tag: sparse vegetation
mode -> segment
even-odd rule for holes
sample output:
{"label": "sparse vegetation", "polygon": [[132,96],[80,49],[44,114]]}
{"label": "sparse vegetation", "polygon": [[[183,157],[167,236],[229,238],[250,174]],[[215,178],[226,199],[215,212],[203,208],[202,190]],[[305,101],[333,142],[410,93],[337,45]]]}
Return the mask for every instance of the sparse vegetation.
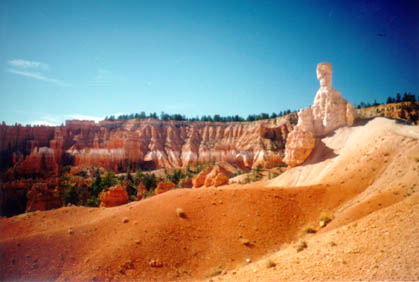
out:
{"label": "sparse vegetation", "polygon": [[87,201],[87,205],[92,206],[98,206],[100,202],[99,195],[102,191],[106,191],[109,187],[116,185],[119,181],[114,172],[112,171],[106,173],[105,177],[102,177],[98,168],[96,168],[94,174],[93,182],[92,183],[88,189],[89,194],[90,196],[88,200]]}
{"label": "sparse vegetation", "polygon": [[221,266],[219,266],[213,269],[209,272],[208,273],[206,276],[208,278],[214,277],[220,275],[223,271],[223,270]]}
{"label": "sparse vegetation", "polygon": [[[186,177],[187,177],[187,175],[183,173],[181,169],[174,169],[172,173],[169,173],[165,168],[165,180],[173,183],[176,185],[178,184],[180,180]],[[192,172],[191,173],[192,175]]]}
{"label": "sparse vegetation", "polygon": [[270,259],[268,259],[265,263],[266,268],[271,268],[276,266],[276,263]]}
{"label": "sparse vegetation", "polygon": [[239,240],[242,245],[250,247],[252,245],[250,241],[249,240],[245,238],[242,238]]}
{"label": "sparse vegetation", "polygon": [[317,232],[314,228],[310,227],[308,227],[305,229],[305,233],[312,234],[316,233]]}
{"label": "sparse vegetation", "polygon": [[303,250],[309,246],[307,245],[306,241],[299,241],[296,246],[297,253],[298,252],[299,252]]}
{"label": "sparse vegetation", "polygon": [[142,181],[144,185],[148,191],[153,190],[156,188],[158,183],[157,178],[154,173],[148,174],[150,173],[146,173],[142,174]]}
{"label": "sparse vegetation", "polygon": [[[405,92],[402,97],[400,93],[396,93],[395,97],[393,97],[389,96],[386,101],[386,104],[398,103],[405,102],[410,102],[414,103],[417,101],[416,96],[416,95],[409,92],[407,93]],[[371,104],[370,102],[364,103],[366,102],[361,102],[355,107],[358,109],[381,105],[375,100],[374,99],[374,103]]]}
{"label": "sparse vegetation", "polygon": [[199,121],[204,122],[238,122],[253,121],[271,119],[288,115],[297,111],[286,110],[278,113],[273,113],[270,115],[267,113],[248,115],[246,119],[238,115],[227,116],[223,116],[216,114],[212,116],[210,115],[205,115],[189,118],[184,115],[180,114],[169,114],[162,111],[159,116],[156,112],[147,114],[143,111],[139,113],[127,114],[116,116],[113,115],[105,117],[105,120],[112,121],[120,120],[139,119],[137,120],[146,119],[153,119],[165,121],[186,121],[195,122]]}
{"label": "sparse vegetation", "polygon": [[324,227],[332,221],[332,218],[326,215],[322,215],[320,218],[320,225],[319,223],[320,227],[324,228],[322,227]]}

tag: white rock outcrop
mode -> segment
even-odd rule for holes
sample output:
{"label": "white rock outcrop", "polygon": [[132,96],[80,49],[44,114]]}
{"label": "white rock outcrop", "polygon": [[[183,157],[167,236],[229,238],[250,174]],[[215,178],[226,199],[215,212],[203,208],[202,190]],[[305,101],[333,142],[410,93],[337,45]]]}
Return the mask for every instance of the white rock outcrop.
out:
{"label": "white rock outcrop", "polygon": [[298,122],[295,128],[288,136],[286,145],[284,162],[291,166],[295,166],[303,163],[309,156],[315,145],[315,138],[324,136],[337,128],[344,126],[351,126],[355,120],[356,114],[354,107],[342,97],[341,93],[332,87],[332,67],[330,63],[321,63],[317,65],[317,77],[320,82],[320,87],[316,94],[313,105],[299,111],[298,116]]}
{"label": "white rock outcrop", "polygon": [[298,127],[297,127],[288,135],[284,161],[289,166],[293,167],[302,164],[308,157],[312,151],[315,146],[315,139],[310,131],[305,131]]}

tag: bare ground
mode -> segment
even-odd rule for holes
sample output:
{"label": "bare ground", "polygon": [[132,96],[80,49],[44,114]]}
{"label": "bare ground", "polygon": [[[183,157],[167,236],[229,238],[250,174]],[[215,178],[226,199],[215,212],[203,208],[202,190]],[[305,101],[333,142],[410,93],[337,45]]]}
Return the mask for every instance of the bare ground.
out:
{"label": "bare ground", "polygon": [[[331,135],[323,138],[307,162],[302,166],[291,169],[271,181],[262,181],[247,185],[235,184],[219,188],[181,189],[165,193],[146,200],[112,208],[67,207],[49,211],[24,214],[11,218],[2,218],[0,224],[1,280],[138,280],[143,281],[194,280],[255,281],[300,280],[419,280],[419,226],[419,197],[417,192],[419,183],[419,141],[416,137],[419,127],[408,127],[383,118],[376,118],[365,125],[338,129]],[[320,217],[326,215],[334,220],[324,228],[319,227]],[[297,253],[296,244],[306,240],[307,248]],[[304,232],[309,227],[318,231],[315,235]],[[179,216],[178,208],[182,209],[184,216]]]}

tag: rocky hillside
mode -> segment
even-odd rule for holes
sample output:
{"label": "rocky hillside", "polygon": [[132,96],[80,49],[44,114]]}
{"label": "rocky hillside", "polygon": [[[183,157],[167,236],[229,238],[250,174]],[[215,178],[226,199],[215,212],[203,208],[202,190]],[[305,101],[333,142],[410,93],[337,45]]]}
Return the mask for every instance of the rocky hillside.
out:
{"label": "rocky hillside", "polygon": [[418,124],[419,112],[419,102],[411,103],[413,102],[402,102],[396,103],[384,104],[380,105],[356,110],[357,114],[360,118],[370,118],[379,116],[384,117],[394,118],[407,120],[412,123]]}
{"label": "rocky hillside", "polygon": [[385,281],[414,281],[419,277],[418,264],[418,242],[419,196],[417,192],[417,177],[419,169],[419,127],[405,125],[383,118],[376,118],[366,123],[338,129],[331,135],[323,137],[303,166],[294,167],[272,180],[260,181],[245,185],[235,184],[217,188],[177,189],[143,200],[111,208],[65,207],[48,211],[32,212],[9,218],[0,218],[1,281],[91,281],[260,281]]}
{"label": "rocky hillside", "polygon": [[[66,121],[65,126],[54,127],[46,126],[23,126],[19,125],[9,126],[3,123],[0,127],[0,172],[14,167],[13,175],[18,176],[37,176],[46,173],[56,173],[59,167],[67,165],[75,166],[100,167],[117,172],[124,171],[129,167],[133,170],[140,168],[148,170],[163,167],[183,167],[196,164],[222,161],[230,163],[243,169],[254,168],[258,165],[272,166],[282,162],[286,139],[297,119],[296,113],[281,118],[252,122],[219,123],[215,122],[184,122],[149,120],[103,121],[97,124],[92,121]],[[356,110],[358,118],[369,118],[379,116],[402,119],[417,123],[419,108],[419,103],[402,102],[383,105]]]}
{"label": "rocky hillside", "polygon": [[0,128],[0,152],[2,171],[14,166],[14,176],[41,175],[45,172],[56,172],[59,166],[70,165],[75,166],[100,167],[117,172],[140,168],[148,170],[163,167],[181,167],[192,166],[198,163],[206,163],[222,161],[233,164],[243,169],[255,167],[259,165],[270,166],[280,163],[288,132],[292,130],[292,124],[296,119],[296,114],[287,117],[253,122],[229,123],[189,122],[161,121],[152,119],[119,121],[103,121],[98,124],[90,121],[67,121],[65,126],[56,127],[38,126],[33,127],[9,126],[3,124]]}

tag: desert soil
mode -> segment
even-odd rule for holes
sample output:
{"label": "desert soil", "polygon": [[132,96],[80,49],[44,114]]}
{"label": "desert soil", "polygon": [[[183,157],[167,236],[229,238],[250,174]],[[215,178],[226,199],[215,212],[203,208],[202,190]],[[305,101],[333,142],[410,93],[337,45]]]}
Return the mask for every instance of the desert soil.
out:
{"label": "desert soil", "polygon": [[[384,118],[376,118],[363,125],[339,129],[319,141],[311,156],[304,165],[290,169],[276,178],[245,185],[235,184],[216,188],[178,189],[144,200],[113,208],[66,207],[49,211],[28,213],[10,218],[2,218],[0,222],[1,280],[72,280],[111,280],[168,281],[173,280],[210,281],[351,280],[419,280],[419,196],[417,192],[419,183],[419,127],[401,125]],[[327,216],[333,220],[324,229],[319,226],[321,216]],[[308,247],[297,252],[297,245],[303,240]],[[315,229],[316,233],[306,233],[307,228]]]}

